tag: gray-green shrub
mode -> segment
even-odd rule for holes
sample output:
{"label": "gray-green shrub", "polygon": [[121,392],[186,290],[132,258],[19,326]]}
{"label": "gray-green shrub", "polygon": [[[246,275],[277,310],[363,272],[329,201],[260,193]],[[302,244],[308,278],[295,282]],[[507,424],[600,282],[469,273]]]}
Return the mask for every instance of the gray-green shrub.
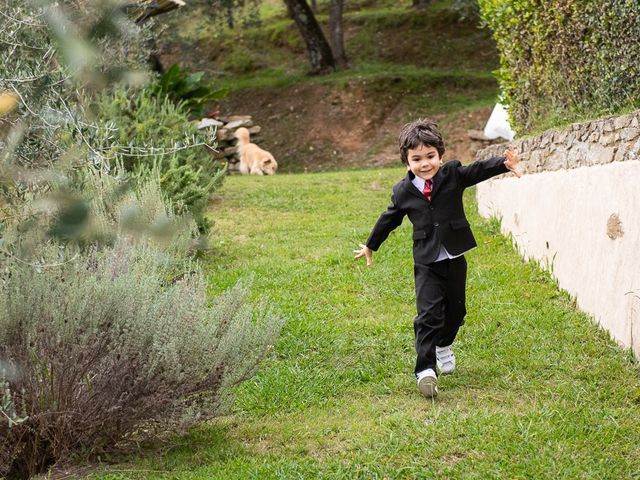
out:
{"label": "gray-green shrub", "polygon": [[[250,286],[238,284],[210,305],[206,295],[206,283],[197,263],[175,257],[172,244],[164,248],[121,230],[113,246],[93,246],[60,261],[60,245],[51,244],[40,252],[46,263],[32,264],[17,257],[5,257],[0,275],[0,357],[4,367],[0,372],[0,474],[20,478],[42,471],[49,464],[80,450],[90,454],[107,449],[142,426],[187,425],[217,414],[230,397],[232,386],[252,375],[258,364],[278,336],[283,319],[266,308],[249,304]],[[139,203],[151,223],[167,223],[172,214],[163,210],[157,187],[147,188],[147,197]],[[190,236],[178,235],[178,244]]]}

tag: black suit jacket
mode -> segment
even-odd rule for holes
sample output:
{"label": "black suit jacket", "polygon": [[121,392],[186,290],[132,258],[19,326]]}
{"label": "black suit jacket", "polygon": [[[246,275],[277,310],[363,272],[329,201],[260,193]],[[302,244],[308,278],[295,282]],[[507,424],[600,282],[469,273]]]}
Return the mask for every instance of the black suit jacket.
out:
{"label": "black suit jacket", "polygon": [[376,251],[392,231],[399,226],[406,214],[413,225],[413,256],[416,263],[429,264],[435,261],[443,244],[451,255],[457,255],[477,245],[465,215],[462,201],[464,189],[494,176],[508,172],[504,163],[505,157],[501,156],[463,166],[458,160],[444,163],[433,178],[431,201],[426,200],[422,193],[412,184],[413,174],[410,170],[405,178],[394,185],[391,203],[375,224],[366,244],[372,250]]}

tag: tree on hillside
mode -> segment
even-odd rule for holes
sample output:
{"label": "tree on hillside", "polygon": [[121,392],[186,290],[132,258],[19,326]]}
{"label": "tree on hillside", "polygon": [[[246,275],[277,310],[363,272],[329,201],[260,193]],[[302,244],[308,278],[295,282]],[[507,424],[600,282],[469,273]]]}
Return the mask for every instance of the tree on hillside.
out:
{"label": "tree on hillside", "polygon": [[431,4],[432,0],[413,0],[412,5],[414,8],[422,10],[425,9]]}
{"label": "tree on hillside", "polygon": [[283,0],[292,16],[307,46],[309,52],[312,69],[312,73],[317,74],[321,74],[328,73],[335,70],[336,66],[336,62],[332,51],[311,9],[305,0]]}
{"label": "tree on hillside", "polygon": [[[170,12],[185,5],[184,0],[140,0],[142,1],[123,5],[123,9],[137,25],[142,25],[153,17]],[[156,40],[154,36],[148,37],[149,60],[149,64],[152,70],[160,74],[164,73],[164,69],[159,57],[156,52],[157,50]]]}
{"label": "tree on hillside", "polygon": [[135,23],[140,24],[152,17],[172,11],[186,4],[183,0],[155,0],[150,2],[146,0],[124,7],[136,11],[137,9],[137,15],[135,19]]}
{"label": "tree on hillside", "polygon": [[331,46],[336,63],[339,67],[344,68],[348,66],[348,60],[345,53],[342,17],[344,0],[330,0],[329,7],[329,25]]}

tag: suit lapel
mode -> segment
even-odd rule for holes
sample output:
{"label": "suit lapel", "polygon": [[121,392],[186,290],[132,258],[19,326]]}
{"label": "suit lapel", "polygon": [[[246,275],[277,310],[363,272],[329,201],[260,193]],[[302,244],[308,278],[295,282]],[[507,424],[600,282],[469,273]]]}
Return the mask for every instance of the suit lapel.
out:
{"label": "suit lapel", "polygon": [[420,192],[412,182],[412,173],[409,171],[405,177],[403,181],[403,185],[406,191],[423,200],[423,201],[427,201],[423,194]]}
{"label": "suit lapel", "polygon": [[434,177],[433,176],[432,183],[432,191],[431,195],[432,201],[435,196],[439,188],[442,184],[444,179],[442,171],[442,167],[441,166]]}

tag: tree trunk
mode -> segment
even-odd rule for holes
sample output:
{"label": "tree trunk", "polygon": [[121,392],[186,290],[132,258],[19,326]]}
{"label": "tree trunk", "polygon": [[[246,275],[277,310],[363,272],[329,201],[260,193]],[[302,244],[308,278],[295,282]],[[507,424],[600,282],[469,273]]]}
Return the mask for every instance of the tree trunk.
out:
{"label": "tree trunk", "polygon": [[344,68],[348,67],[348,60],[345,53],[344,42],[342,17],[344,0],[330,0],[329,7],[329,25],[331,46],[336,63],[339,67]]}
{"label": "tree trunk", "polygon": [[433,0],[413,0],[412,6],[417,9],[422,10],[427,8],[428,6],[432,1]]}
{"label": "tree trunk", "polygon": [[311,0],[311,8],[314,14],[318,13],[317,12],[317,0]]}
{"label": "tree trunk", "polygon": [[335,61],[330,47],[306,0],[283,0],[293,15],[293,18],[307,46],[309,52],[312,69],[312,73],[317,74],[329,73],[331,71],[335,70]]}

